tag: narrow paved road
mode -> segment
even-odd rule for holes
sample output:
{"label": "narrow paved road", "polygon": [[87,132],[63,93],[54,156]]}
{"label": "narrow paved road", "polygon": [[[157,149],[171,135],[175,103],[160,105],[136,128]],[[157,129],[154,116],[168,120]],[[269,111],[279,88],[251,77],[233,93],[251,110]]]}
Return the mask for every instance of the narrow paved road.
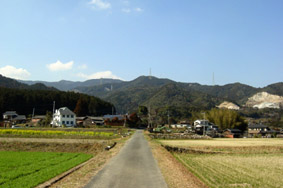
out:
{"label": "narrow paved road", "polygon": [[143,131],[138,130],[132,137],[125,145],[121,150],[118,155],[113,158],[84,188],[148,188],[168,188],[154,158],[148,144],[143,135]]}

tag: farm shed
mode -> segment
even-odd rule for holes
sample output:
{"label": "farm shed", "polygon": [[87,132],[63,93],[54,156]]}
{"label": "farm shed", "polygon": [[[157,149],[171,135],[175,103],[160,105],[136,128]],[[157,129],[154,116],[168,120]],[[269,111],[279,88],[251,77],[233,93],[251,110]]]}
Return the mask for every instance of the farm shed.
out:
{"label": "farm shed", "polygon": [[223,133],[224,137],[231,138],[241,138],[242,136],[242,131],[238,129],[225,129]]}

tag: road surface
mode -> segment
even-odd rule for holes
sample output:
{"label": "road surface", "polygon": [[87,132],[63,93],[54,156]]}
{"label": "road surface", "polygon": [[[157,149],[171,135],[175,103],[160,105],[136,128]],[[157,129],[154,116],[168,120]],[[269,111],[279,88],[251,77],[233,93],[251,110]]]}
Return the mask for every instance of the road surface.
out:
{"label": "road surface", "polygon": [[84,187],[87,188],[148,188],[168,188],[154,158],[148,144],[143,135],[143,131],[139,129],[125,145],[121,150],[117,156],[116,156]]}

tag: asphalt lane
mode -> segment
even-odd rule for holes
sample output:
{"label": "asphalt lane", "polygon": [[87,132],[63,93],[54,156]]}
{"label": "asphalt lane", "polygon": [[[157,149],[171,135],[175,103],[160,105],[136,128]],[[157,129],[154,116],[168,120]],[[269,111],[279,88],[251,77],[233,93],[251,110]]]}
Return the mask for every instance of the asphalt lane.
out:
{"label": "asphalt lane", "polygon": [[84,187],[86,188],[168,188],[154,158],[148,143],[144,137],[142,130],[138,130],[127,143],[126,143],[117,156],[116,156]]}

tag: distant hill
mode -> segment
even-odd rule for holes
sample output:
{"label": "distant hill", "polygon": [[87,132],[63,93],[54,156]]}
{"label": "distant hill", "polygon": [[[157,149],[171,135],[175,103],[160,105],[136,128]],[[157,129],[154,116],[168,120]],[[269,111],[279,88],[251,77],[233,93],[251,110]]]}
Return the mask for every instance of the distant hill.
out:
{"label": "distant hill", "polygon": [[[35,113],[40,115],[53,110],[53,102],[56,101],[56,108],[65,106],[73,110],[77,109],[78,113],[84,115],[101,115],[108,114],[112,113],[113,106],[112,104],[101,99],[96,97],[78,93],[60,91],[52,87],[48,87],[41,83],[37,83],[32,85],[28,85],[17,81],[13,79],[5,77],[0,74],[0,115],[6,111],[17,111],[18,114],[28,115],[32,113],[33,108],[35,108]],[[3,117],[1,115],[0,119]]]}
{"label": "distant hill", "polygon": [[94,96],[101,98],[114,104],[118,112],[123,113],[134,111],[141,105],[151,106],[151,108],[161,108],[166,106],[170,106],[175,108],[208,109],[220,105],[223,101],[231,102],[241,107],[245,105],[249,98],[257,93],[265,91],[271,94],[283,96],[283,82],[272,84],[262,88],[257,88],[240,83],[227,84],[222,86],[216,85],[215,86],[203,85],[196,83],[182,83],[167,79],[162,79],[151,76],[141,76],[131,81],[125,81],[110,79],[100,79],[88,80],[84,82],[75,82],[62,80],[58,82],[44,82],[36,81],[34,82],[30,81],[25,83],[31,84],[39,82],[65,91],[69,90]]}
{"label": "distant hill", "polygon": [[68,91],[73,90],[77,87],[85,87],[92,86],[101,85],[109,83],[119,83],[123,82],[121,80],[113,79],[108,79],[105,78],[101,79],[93,79],[82,82],[76,81],[77,82],[71,81],[63,80],[56,82],[38,81],[25,81],[19,80],[19,82],[30,85],[39,83],[43,84],[47,86],[53,87],[63,91]]}
{"label": "distant hill", "polygon": [[222,86],[217,86],[219,85],[214,86],[210,86],[197,84],[187,84],[184,88],[191,89],[204,93],[206,93],[215,97],[217,97],[222,98],[240,105],[244,104],[245,102],[248,98],[249,97],[260,91],[260,89],[254,87],[239,83],[232,83],[234,84],[229,84]]}
{"label": "distant hill", "polygon": [[265,91],[271,94],[273,94],[283,96],[283,82],[277,82],[279,83],[275,83],[267,86],[262,89],[262,91]]}
{"label": "distant hill", "polygon": [[278,95],[282,95],[283,85],[282,83],[278,83],[270,85],[264,88],[257,88],[247,85],[239,83],[228,84],[221,86],[213,86],[201,85],[197,83],[183,83],[177,82],[167,79],[161,79],[154,77],[142,76],[128,82],[124,82],[84,87],[77,87],[76,90],[80,92],[95,96],[100,97],[114,104],[119,112],[126,112],[135,110],[140,105],[152,106],[152,108],[158,108],[166,106],[184,107],[184,106],[197,109],[208,109],[219,105],[225,101],[229,101],[241,106],[245,105],[248,98],[261,91],[270,91],[270,92]]}
{"label": "distant hill", "polygon": [[0,87],[9,88],[22,89],[39,90],[54,90],[52,91],[58,90],[52,87],[48,87],[43,84],[35,84],[29,85],[22,83],[21,83],[16,80],[2,76],[1,74],[0,77]]}

